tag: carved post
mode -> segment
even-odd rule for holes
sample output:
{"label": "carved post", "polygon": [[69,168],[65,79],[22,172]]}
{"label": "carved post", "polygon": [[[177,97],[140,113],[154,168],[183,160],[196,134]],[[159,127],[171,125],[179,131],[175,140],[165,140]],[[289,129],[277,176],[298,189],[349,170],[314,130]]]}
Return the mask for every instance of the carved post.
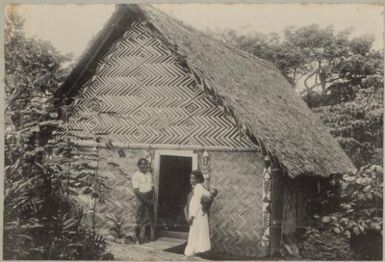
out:
{"label": "carved post", "polygon": [[204,151],[202,155],[202,173],[205,179],[204,184],[207,187],[205,188],[210,188],[210,173],[209,175],[210,169],[210,164],[209,153],[208,155],[207,151]]}
{"label": "carved post", "polygon": [[270,243],[270,229],[271,207],[271,175],[270,158],[267,154],[264,159],[265,165],[264,169],[263,170],[263,184],[262,189],[263,187],[262,202],[263,200],[262,207],[262,226],[264,230],[261,241],[261,247],[266,248],[268,248]]}

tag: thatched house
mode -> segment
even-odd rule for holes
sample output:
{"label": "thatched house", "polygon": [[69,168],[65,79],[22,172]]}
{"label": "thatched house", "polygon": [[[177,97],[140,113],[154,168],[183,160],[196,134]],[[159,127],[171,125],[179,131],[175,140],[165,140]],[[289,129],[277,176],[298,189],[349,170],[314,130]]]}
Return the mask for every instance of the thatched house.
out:
{"label": "thatched house", "polygon": [[[91,44],[57,94],[59,98],[67,97],[75,110],[62,134],[69,137],[85,150],[97,146],[98,155],[104,158],[99,161],[99,175],[106,177],[113,188],[106,204],[98,207],[98,230],[107,232],[106,215],[112,213],[124,219],[125,228],[129,231],[134,223],[134,204],[130,178],[136,169],[136,161],[144,156],[151,160],[158,199],[155,209],[159,236],[165,231],[187,232],[187,228],[181,212],[189,190],[188,176],[192,169],[202,169],[212,186],[220,191],[211,211],[210,226],[213,246],[215,250],[250,256],[264,256],[276,251],[285,240],[283,236],[295,233],[306,215],[306,195],[317,190],[317,180],[335,173],[340,173],[354,168],[350,160],[277,69],[271,64],[218,41],[179,22],[150,6],[128,5],[119,5],[112,17]],[[264,159],[268,155],[271,159],[271,175],[264,173]]]}

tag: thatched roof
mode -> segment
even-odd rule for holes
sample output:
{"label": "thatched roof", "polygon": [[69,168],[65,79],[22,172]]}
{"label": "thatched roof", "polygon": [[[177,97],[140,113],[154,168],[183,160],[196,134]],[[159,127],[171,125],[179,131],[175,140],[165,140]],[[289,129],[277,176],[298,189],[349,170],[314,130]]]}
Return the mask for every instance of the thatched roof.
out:
{"label": "thatched roof", "polygon": [[243,131],[250,136],[268,153],[275,157],[292,177],[303,174],[309,174],[325,176],[336,173],[341,173],[354,168],[353,164],[338,144],[304,102],[295,92],[290,84],[271,63],[255,57],[210,37],[187,26],[150,6],[120,5],[103,30],[98,34],[73,71],[68,80],[58,92],[60,98],[64,93],[72,97],[82,85],[92,74],[98,60],[102,55],[106,47],[121,36],[129,23],[146,20],[150,28],[156,32],[167,46],[172,50],[175,57],[195,74],[198,81],[202,81],[202,87],[226,110],[232,113]]}

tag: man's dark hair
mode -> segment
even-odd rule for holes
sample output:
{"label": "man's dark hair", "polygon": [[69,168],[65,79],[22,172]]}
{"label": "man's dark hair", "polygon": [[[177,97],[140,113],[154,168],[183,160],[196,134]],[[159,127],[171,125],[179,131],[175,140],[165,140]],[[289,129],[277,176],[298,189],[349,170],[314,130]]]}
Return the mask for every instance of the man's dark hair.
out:
{"label": "man's dark hair", "polygon": [[141,162],[145,161],[147,164],[148,162],[146,158],[140,158],[137,163],[137,166],[139,166]]}
{"label": "man's dark hair", "polygon": [[204,178],[202,174],[199,170],[194,170],[190,173],[195,176],[197,183],[202,183],[204,182]]}

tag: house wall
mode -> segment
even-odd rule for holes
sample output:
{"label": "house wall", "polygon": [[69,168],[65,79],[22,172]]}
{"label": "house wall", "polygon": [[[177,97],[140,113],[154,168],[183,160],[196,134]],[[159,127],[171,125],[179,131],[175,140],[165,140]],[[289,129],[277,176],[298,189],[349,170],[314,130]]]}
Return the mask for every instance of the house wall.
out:
{"label": "house wall", "polygon": [[123,220],[123,231],[129,235],[134,235],[135,221],[136,199],[132,189],[131,177],[137,169],[137,162],[139,158],[145,157],[146,152],[145,150],[135,149],[132,150],[124,149],[125,157],[120,157],[118,153],[114,150],[106,149],[99,149],[99,155],[101,159],[99,162],[98,176],[106,177],[106,183],[110,186],[111,190],[109,190],[107,203],[102,204],[98,202],[97,211],[96,227],[99,232],[105,235],[111,234],[110,230],[112,225],[107,218],[108,214],[113,214],[118,218]]}
{"label": "house wall", "polygon": [[237,255],[252,256],[256,256],[261,257],[267,255],[268,247],[261,247],[261,238],[264,230],[262,224],[262,218],[263,170],[263,161],[260,161],[261,157],[254,153],[238,152],[210,152],[210,174],[211,186],[218,189],[219,193],[212,207],[210,214],[210,226],[212,243],[214,251],[227,252]]}
{"label": "house wall", "polygon": [[[210,174],[211,186],[218,189],[219,193],[211,209],[210,216],[210,232],[213,250],[217,252],[227,252],[235,255],[250,256],[267,256],[267,247],[261,247],[261,238],[264,230],[262,224],[262,198],[263,186],[262,181],[263,163],[260,156],[253,152],[214,152],[209,152],[210,160]],[[132,190],[131,177],[136,169],[136,163],[138,159],[146,156],[146,150],[132,149],[124,149],[125,157],[120,157],[116,150],[101,148],[98,153],[101,159],[99,163],[98,175],[106,177],[107,184],[111,187],[107,202],[103,204],[98,204],[96,225],[97,231],[106,235],[110,234],[111,224],[107,218],[108,214],[113,214],[123,221],[123,229],[126,234],[134,235],[135,219],[135,197]]]}

